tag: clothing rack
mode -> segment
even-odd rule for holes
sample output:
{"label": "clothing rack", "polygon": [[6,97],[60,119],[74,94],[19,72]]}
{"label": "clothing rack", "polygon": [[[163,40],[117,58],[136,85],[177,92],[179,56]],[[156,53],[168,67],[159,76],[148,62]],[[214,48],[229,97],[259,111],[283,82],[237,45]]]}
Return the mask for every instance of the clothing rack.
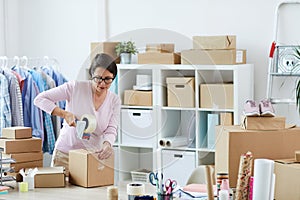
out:
{"label": "clothing rack", "polygon": [[6,56],[1,56],[0,59],[0,67],[4,68],[6,67],[17,66],[30,67],[28,68],[43,66],[52,66],[55,70],[60,71],[59,67],[59,63],[57,59],[53,57],[43,56],[45,57],[32,57],[22,56],[23,57],[16,56],[12,57],[14,58],[9,58]]}

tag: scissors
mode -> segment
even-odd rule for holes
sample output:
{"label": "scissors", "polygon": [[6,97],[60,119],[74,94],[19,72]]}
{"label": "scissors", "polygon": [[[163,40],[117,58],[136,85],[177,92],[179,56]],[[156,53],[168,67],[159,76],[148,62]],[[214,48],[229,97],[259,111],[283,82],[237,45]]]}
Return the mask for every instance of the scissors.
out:
{"label": "scissors", "polygon": [[175,189],[177,185],[177,181],[175,180],[167,179],[165,183],[166,190],[166,194],[171,194],[174,189]]}
{"label": "scissors", "polygon": [[159,173],[151,172],[149,175],[149,180],[152,185],[157,187],[157,190],[159,190],[159,185],[160,183],[158,182],[163,180],[163,175],[164,174],[160,173],[160,177],[159,178]]}

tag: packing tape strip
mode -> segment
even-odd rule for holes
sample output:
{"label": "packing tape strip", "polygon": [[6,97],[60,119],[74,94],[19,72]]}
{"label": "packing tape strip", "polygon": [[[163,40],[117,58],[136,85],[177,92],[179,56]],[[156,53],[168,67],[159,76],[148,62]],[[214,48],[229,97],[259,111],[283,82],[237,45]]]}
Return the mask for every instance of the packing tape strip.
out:
{"label": "packing tape strip", "polygon": [[145,185],[141,183],[130,183],[128,184],[127,185],[127,195],[132,195],[137,196],[144,195],[145,193]]}
{"label": "packing tape strip", "polygon": [[97,125],[95,116],[93,115],[87,114],[83,114],[80,120],[81,121],[85,121],[86,123],[86,124],[85,128],[84,133],[91,133],[95,131]]}

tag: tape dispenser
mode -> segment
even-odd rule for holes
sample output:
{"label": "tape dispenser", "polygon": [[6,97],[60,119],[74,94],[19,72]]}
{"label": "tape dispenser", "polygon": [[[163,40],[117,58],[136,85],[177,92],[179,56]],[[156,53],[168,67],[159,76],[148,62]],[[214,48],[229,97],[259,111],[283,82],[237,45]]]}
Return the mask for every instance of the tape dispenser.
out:
{"label": "tape dispenser", "polygon": [[90,134],[95,131],[96,127],[96,120],[95,116],[87,114],[83,114],[80,120],[76,120],[76,127],[77,137],[80,139],[84,139],[89,140],[90,138]]}

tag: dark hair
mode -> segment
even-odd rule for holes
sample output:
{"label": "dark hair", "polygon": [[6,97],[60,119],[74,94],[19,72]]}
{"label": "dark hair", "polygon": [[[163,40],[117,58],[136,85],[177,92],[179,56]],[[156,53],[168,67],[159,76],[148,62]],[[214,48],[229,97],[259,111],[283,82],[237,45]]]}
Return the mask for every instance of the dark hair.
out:
{"label": "dark hair", "polygon": [[109,55],[104,53],[100,53],[99,55],[98,53],[92,61],[91,65],[89,69],[89,73],[92,78],[94,71],[95,73],[96,68],[100,67],[105,69],[112,73],[114,77],[115,78],[117,74],[117,66],[113,58]]}

